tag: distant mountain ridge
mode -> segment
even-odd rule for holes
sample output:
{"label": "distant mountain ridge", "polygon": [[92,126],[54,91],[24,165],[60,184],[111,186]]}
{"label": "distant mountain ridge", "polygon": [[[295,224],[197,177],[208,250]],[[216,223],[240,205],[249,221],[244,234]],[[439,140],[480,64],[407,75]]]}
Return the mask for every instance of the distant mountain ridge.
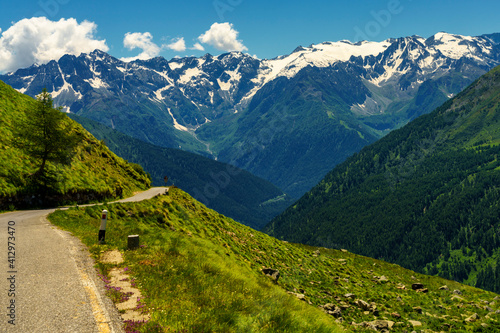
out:
{"label": "distant mountain ridge", "polygon": [[[428,112],[461,90],[479,76],[500,63],[500,48],[496,34],[473,37],[439,33],[427,39],[416,36],[388,40],[381,42],[329,42],[297,48],[293,53],[268,60],[261,60],[237,51],[216,56],[176,58],[169,61],[160,57],[144,61],[124,62],[98,50],[77,57],[68,55],[44,65],[31,67],[0,76],[2,80],[21,92],[33,96],[45,87],[51,92],[57,104],[78,115],[92,119],[137,138],[161,146],[178,148],[214,157],[225,162],[230,162],[272,182],[294,197],[298,197],[316,183],[331,168],[362,147],[420,115]],[[276,129],[266,125],[284,119],[291,121]],[[297,153],[296,146],[306,161],[295,163]],[[264,163],[270,155],[275,159],[272,168]],[[313,158],[326,153],[330,156],[325,159]],[[433,92],[432,98],[428,97],[429,90]]]}

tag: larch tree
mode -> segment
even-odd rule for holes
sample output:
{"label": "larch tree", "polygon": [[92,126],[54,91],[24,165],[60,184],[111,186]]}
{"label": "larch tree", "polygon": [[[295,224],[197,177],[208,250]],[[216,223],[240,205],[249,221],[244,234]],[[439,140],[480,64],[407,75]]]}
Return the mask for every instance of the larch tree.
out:
{"label": "larch tree", "polygon": [[54,108],[53,101],[50,94],[45,88],[38,96],[33,108],[28,111],[23,122],[18,124],[14,130],[14,146],[22,150],[28,155],[39,163],[37,171],[32,176],[33,181],[46,187],[51,180],[47,172],[47,162],[66,165],[71,163],[76,147],[82,138],[80,134],[75,131],[74,127],[60,108]]}

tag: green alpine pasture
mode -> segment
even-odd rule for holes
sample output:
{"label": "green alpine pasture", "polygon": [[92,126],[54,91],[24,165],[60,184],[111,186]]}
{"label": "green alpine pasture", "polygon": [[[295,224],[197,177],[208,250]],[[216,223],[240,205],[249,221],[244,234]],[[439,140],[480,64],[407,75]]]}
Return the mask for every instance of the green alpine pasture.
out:
{"label": "green alpine pasture", "polygon": [[[138,203],[121,203],[59,210],[49,216],[51,222],[81,238],[96,259],[105,251],[115,248],[123,252],[125,261],[120,266],[130,274],[145,298],[141,301],[152,319],[138,325],[141,332],[368,332],[374,328],[396,332],[423,330],[427,332],[491,332],[500,330],[499,295],[437,277],[422,275],[390,263],[357,255],[344,251],[312,247],[284,242],[240,224],[205,207],[180,189],[171,188],[169,194]],[[105,245],[98,245],[97,233],[103,208],[109,211]],[[142,246],[134,250],[127,250],[127,235],[139,234]],[[277,282],[262,273],[263,268],[277,269],[281,273]],[[100,263],[99,267],[105,275],[113,265]]]}

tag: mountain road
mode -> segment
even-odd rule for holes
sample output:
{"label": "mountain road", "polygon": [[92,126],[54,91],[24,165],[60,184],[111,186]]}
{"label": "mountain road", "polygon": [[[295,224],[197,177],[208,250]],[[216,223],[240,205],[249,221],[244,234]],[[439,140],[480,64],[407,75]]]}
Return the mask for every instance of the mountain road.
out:
{"label": "mountain road", "polygon": [[[71,332],[84,333],[123,332],[121,317],[113,304],[105,295],[104,283],[100,280],[94,267],[94,262],[86,248],[79,240],[68,232],[59,229],[51,224],[46,217],[56,209],[19,211],[0,214],[0,332]],[[140,201],[151,198],[166,191],[166,187],[156,187],[140,193],[130,198],[124,199],[118,202]]]}

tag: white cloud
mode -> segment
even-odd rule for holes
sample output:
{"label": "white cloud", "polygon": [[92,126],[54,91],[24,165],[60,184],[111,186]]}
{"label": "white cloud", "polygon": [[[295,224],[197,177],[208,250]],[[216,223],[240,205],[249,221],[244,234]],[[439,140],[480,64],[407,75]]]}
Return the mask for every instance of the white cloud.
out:
{"label": "white cloud", "polygon": [[203,51],[206,49],[199,43],[195,43],[193,47],[190,49],[194,50]]}
{"label": "white cloud", "polygon": [[203,43],[208,44],[214,47],[219,50],[226,51],[246,51],[249,49],[243,45],[241,41],[237,40],[238,31],[234,30],[232,24],[227,22],[223,23],[214,23],[208,31],[198,37],[198,40]]}
{"label": "white cloud", "polygon": [[166,45],[166,47],[173,50],[178,52],[182,52],[186,50],[186,46],[184,38],[183,37],[177,39],[173,42],[170,44]]}
{"label": "white cloud", "polygon": [[79,23],[74,18],[64,19],[57,21],[51,21],[44,17],[35,17],[37,18],[24,19],[14,23],[11,27],[4,31],[0,30],[0,72],[13,71],[19,68],[28,67],[35,63],[42,64],[46,63],[52,60],[57,60],[62,56],[66,54],[78,55],[82,53],[87,53],[99,49],[105,52],[109,50],[105,40],[100,40],[96,39],[95,34],[97,27],[95,23],[87,21]]}
{"label": "white cloud", "polygon": [[126,48],[130,50],[138,49],[142,49],[142,52],[138,56],[127,58],[121,58],[121,60],[126,61],[131,61],[139,59],[141,60],[145,60],[153,58],[160,54],[161,48],[156,44],[152,41],[153,37],[150,32],[140,33],[136,32],[131,34],[130,32],[125,34],[123,43]]}

